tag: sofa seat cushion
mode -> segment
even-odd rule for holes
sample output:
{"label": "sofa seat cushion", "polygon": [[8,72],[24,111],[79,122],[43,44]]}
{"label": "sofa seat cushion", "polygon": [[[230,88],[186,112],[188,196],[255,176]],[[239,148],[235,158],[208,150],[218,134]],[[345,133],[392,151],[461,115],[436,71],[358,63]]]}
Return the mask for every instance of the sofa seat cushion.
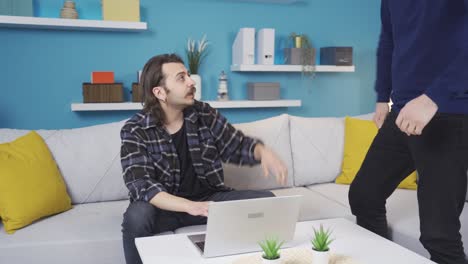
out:
{"label": "sofa seat cushion", "polygon": [[349,208],[338,203],[333,200],[326,197],[318,193],[310,191],[306,188],[302,187],[297,187],[293,188],[272,190],[272,191],[276,196],[303,195],[302,200],[299,217],[299,221],[305,221],[340,217],[347,218],[351,216],[351,213]]}
{"label": "sofa seat cushion", "polygon": [[[419,241],[420,232],[419,229],[419,215],[416,191],[412,190],[398,189],[387,199],[387,219],[389,226],[390,237],[395,242],[417,253],[426,257],[430,256]],[[308,189],[321,194],[335,201],[340,204],[349,208],[349,203],[348,196],[349,186],[331,183],[327,184],[323,184],[308,186]],[[468,226],[462,224],[461,232],[464,244],[468,246]],[[462,214],[460,220],[463,223],[468,223],[468,207],[465,202],[465,209]],[[468,254],[467,247],[465,246],[465,253]]]}
{"label": "sofa seat cushion", "polygon": [[122,244],[121,224],[123,219],[123,214],[128,206],[129,200],[77,205],[72,209],[64,213],[40,220],[27,227],[19,230],[13,235],[7,235],[2,227],[0,231],[0,263],[30,263],[31,259],[35,259],[35,263],[124,263]]}

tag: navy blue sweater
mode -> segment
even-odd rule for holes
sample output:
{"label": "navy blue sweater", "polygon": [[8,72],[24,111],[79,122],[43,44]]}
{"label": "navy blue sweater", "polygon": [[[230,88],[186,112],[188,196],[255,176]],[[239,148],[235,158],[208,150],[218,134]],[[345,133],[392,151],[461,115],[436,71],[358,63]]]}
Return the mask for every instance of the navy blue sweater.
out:
{"label": "navy blue sweater", "polygon": [[398,111],[409,101],[423,94],[429,96],[439,107],[439,112],[468,114],[468,0],[382,0],[381,13],[382,26],[377,55],[377,72],[376,89],[378,102],[389,102],[390,96],[394,104],[393,109]]}

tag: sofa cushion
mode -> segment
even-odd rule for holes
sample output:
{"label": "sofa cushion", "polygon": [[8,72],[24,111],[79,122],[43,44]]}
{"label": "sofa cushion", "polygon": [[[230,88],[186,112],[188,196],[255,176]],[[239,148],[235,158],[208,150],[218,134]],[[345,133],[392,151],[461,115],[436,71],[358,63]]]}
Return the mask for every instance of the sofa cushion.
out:
{"label": "sofa cushion", "polygon": [[308,185],[306,188],[325,197],[334,201],[347,208],[351,208],[350,207],[348,200],[349,185],[344,185],[332,183],[327,183],[323,184]]}
{"label": "sofa cushion", "polygon": [[[344,140],[344,118],[322,117],[308,118],[304,117],[290,116],[290,124],[291,144],[294,172],[294,178],[295,186],[306,186],[311,184],[333,182],[341,171],[341,166],[343,158]],[[354,117],[355,118],[365,120],[372,120],[374,113],[362,114]]]}
{"label": "sofa cushion", "polygon": [[[128,191],[124,184],[120,159],[120,131],[125,121],[74,129],[52,130],[39,130],[38,133],[44,138],[58,165],[67,186],[73,204],[103,201],[128,199]],[[0,142],[12,140],[27,133],[28,130],[0,129]]]}
{"label": "sofa cushion", "polygon": [[249,123],[233,124],[235,128],[240,130],[246,135],[260,139],[268,146],[276,152],[286,165],[288,170],[288,181],[286,186],[282,186],[276,182],[276,177],[272,176],[267,178],[263,178],[263,172],[260,165],[252,167],[241,167],[230,164],[223,164],[226,185],[239,190],[257,190],[289,187],[293,186],[293,172],[294,174],[291,151],[289,128],[289,120],[288,115],[284,114],[279,116]]}
{"label": "sofa cushion", "polygon": [[[417,192],[413,190],[397,189],[389,198],[387,201],[387,219],[389,227],[390,236],[393,241],[423,256],[427,257],[430,256],[419,241],[420,232],[419,229],[419,217],[417,199]],[[348,198],[349,186],[331,183],[327,184],[321,184],[309,186],[307,188],[313,191],[321,194],[329,198],[334,200],[344,206],[350,207]],[[461,232],[464,244],[468,246],[468,225],[462,224]],[[461,223],[468,223],[468,204],[467,202],[460,218]],[[465,253],[468,254],[467,248],[465,246]]]}
{"label": "sofa cushion", "polygon": [[4,229],[0,230],[0,263],[30,263],[33,258],[35,263],[125,263],[122,249],[121,230],[122,216],[128,206],[129,201],[118,201],[114,202],[93,203],[77,205],[72,209],[64,213],[40,220],[27,227],[17,231],[14,235],[5,235]]}
{"label": "sofa cushion", "polygon": [[370,121],[372,120],[375,113],[369,113],[360,115],[355,116],[351,116],[354,118],[364,120],[370,120]]}
{"label": "sofa cushion", "polygon": [[342,118],[309,118],[290,116],[291,138],[291,144],[293,160],[295,181],[295,186],[303,186],[318,183],[333,182],[340,172],[342,157],[343,159],[344,131],[344,124]]}
{"label": "sofa cushion", "polygon": [[120,131],[125,121],[117,122],[75,129],[59,130],[52,136],[47,141],[55,157],[63,175],[68,185],[74,203],[84,203],[101,201],[120,200],[128,198],[128,191],[124,183],[122,175],[122,169],[120,161]]}
{"label": "sofa cushion", "polygon": [[343,217],[344,218],[348,218],[351,216],[351,212],[349,208],[338,203],[333,200],[328,198],[324,196],[319,193],[313,192],[306,188],[302,187],[296,187],[292,188],[271,190],[276,196],[303,195],[301,204],[299,217],[299,221],[304,221],[322,219]]}
{"label": "sofa cushion", "polygon": [[71,209],[71,201],[66,189],[63,179],[51,154],[46,144],[40,135],[33,131],[26,135],[18,138],[12,142],[0,144],[0,218],[2,218],[7,233],[13,233],[18,229],[28,225],[38,219],[65,211]]}
{"label": "sofa cushion", "polygon": [[[14,140],[29,133],[31,130],[10,129],[0,129],[0,144],[9,142]],[[47,139],[51,136],[57,131],[55,130],[36,130],[36,131],[47,143]]]}

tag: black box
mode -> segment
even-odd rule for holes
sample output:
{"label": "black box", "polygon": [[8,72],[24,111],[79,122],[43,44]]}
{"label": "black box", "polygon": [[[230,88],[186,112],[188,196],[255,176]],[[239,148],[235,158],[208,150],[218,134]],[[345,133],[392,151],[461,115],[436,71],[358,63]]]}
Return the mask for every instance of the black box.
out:
{"label": "black box", "polygon": [[350,66],[354,65],[353,64],[353,48],[351,47],[324,47],[320,49],[320,64],[323,65]]}

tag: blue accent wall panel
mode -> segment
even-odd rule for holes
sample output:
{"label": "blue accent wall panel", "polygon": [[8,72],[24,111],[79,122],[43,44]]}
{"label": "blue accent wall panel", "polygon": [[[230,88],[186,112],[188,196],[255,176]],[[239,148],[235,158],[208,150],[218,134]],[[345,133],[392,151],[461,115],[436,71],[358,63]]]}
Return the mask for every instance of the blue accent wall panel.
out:
{"label": "blue accent wall panel", "polygon": [[[373,111],[375,103],[375,94],[373,88],[375,76],[375,57],[378,35],[380,27],[379,14],[380,1],[370,0],[351,1],[347,0],[329,0],[325,1],[307,0],[292,5],[210,0],[183,0],[159,1],[141,0],[141,18],[148,23],[149,30],[140,32],[104,32],[0,28],[0,127],[28,129],[51,129],[80,127],[122,120],[132,115],[135,111],[83,112],[72,112],[69,105],[73,102],[82,102],[81,83],[90,81],[90,72],[95,71],[114,71],[116,82],[124,82],[126,100],[131,101],[131,83],[136,81],[136,71],[142,68],[146,61],[156,54],[176,52],[185,58],[184,49],[188,38],[200,39],[205,33],[210,43],[210,52],[200,70],[203,82],[202,96],[204,100],[215,100],[219,73],[223,70],[228,73],[229,95],[232,100],[246,99],[246,82],[280,82],[282,99],[301,99],[303,106],[299,108],[247,109],[223,109],[222,113],[233,123],[252,121],[285,113],[301,116],[337,116],[361,114]],[[297,73],[258,73],[230,72],[231,47],[237,31],[242,27],[253,27],[257,29],[267,27],[276,28],[276,55],[280,56],[288,35],[292,32],[307,34],[316,48],[327,46],[354,46],[355,73],[316,73],[314,77]],[[81,19],[101,19],[100,0],[77,0],[76,4]],[[35,14],[44,17],[58,17],[63,0],[39,1],[35,0]]]}

